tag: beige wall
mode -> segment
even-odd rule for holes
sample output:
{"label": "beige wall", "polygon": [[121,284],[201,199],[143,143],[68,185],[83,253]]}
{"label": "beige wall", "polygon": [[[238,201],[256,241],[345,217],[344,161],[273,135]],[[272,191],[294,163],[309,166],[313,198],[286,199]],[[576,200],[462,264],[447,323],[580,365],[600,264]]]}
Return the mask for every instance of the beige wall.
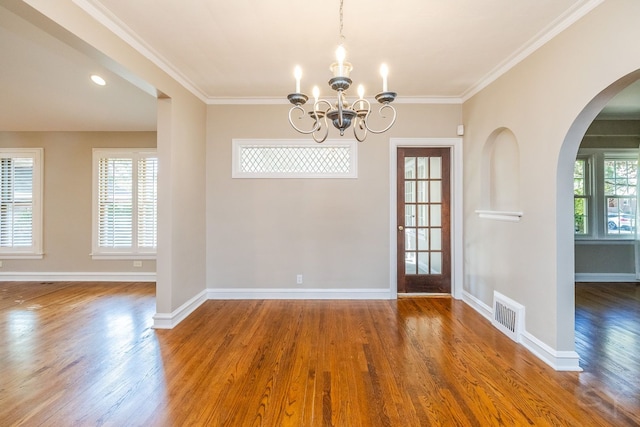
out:
{"label": "beige wall", "polygon": [[40,260],[4,260],[0,271],[4,274],[15,272],[42,273],[125,272],[155,272],[156,261],[144,260],[142,268],[132,268],[132,261],[91,260],[92,219],[92,148],[123,148],[156,147],[156,132],[0,132],[0,148],[43,148],[44,158],[44,172],[43,229],[44,257]]}
{"label": "beige wall", "polygon": [[[370,135],[366,141],[358,144],[358,179],[231,179],[231,147],[233,138],[256,138],[311,139],[292,130],[287,120],[288,106],[208,106],[207,176],[207,282],[209,288],[247,288],[388,289],[390,272],[389,211],[389,138],[456,137],[456,127],[460,123],[461,105],[414,106],[398,104],[398,121],[391,130],[383,135]],[[303,274],[304,284],[296,285],[296,274]],[[339,138],[339,134],[333,130],[329,137]]]}
{"label": "beige wall", "polygon": [[[464,114],[467,133],[465,137],[465,290],[488,305],[492,304],[492,291],[497,290],[526,306],[526,330],[554,349],[561,351],[574,350],[574,274],[572,180],[573,163],[581,138],[597,112],[614,93],[605,93],[597,98],[586,113],[580,113],[597,95],[622,77],[640,68],[640,46],[635,42],[640,36],[636,18],[640,15],[640,3],[635,0],[610,0],[602,4],[464,104]],[[480,206],[482,149],[490,134],[500,127],[510,128],[518,142],[520,157],[520,190],[523,215],[521,222],[511,223],[480,219],[474,212]]]}

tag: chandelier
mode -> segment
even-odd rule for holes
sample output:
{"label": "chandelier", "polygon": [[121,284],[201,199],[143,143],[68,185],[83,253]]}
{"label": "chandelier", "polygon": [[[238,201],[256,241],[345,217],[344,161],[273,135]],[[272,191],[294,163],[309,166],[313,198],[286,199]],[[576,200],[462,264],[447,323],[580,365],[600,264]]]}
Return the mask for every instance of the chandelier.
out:
{"label": "chandelier", "polygon": [[[294,129],[303,134],[311,134],[314,140],[319,143],[326,140],[329,131],[328,120],[338,129],[342,137],[346,129],[352,125],[355,138],[361,142],[365,140],[368,131],[375,134],[384,133],[392,127],[396,119],[396,110],[391,104],[398,94],[387,90],[388,68],[384,63],[380,69],[382,79],[382,91],[374,97],[381,105],[377,113],[386,120],[385,110],[391,110],[392,116],[388,119],[389,124],[381,130],[375,130],[369,127],[368,120],[371,113],[371,105],[368,100],[364,98],[364,86],[358,85],[358,98],[350,105],[345,95],[352,83],[349,76],[352,69],[352,64],[345,62],[346,52],[343,45],[344,41],[343,28],[343,0],[341,0],[339,12],[340,20],[339,45],[336,51],[336,61],[329,66],[333,76],[328,83],[332,90],[336,91],[336,101],[332,103],[325,99],[319,99],[319,88],[315,86],[312,92],[314,98],[313,109],[307,113],[303,107],[309,98],[300,91],[300,83],[302,75],[302,69],[297,65],[294,72],[296,83],[296,92],[288,95],[287,99],[293,106],[289,112],[289,122]],[[294,124],[294,114],[299,120],[308,114],[313,124],[309,130],[301,129]]]}

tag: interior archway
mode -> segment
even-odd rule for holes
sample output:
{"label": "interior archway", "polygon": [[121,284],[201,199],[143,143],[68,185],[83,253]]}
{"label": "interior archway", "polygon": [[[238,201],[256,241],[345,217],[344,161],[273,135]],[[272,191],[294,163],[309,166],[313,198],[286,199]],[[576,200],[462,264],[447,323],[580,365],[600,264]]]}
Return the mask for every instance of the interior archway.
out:
{"label": "interior archway", "polygon": [[557,239],[557,277],[558,307],[562,308],[558,312],[558,325],[560,330],[574,329],[565,325],[574,325],[575,307],[575,260],[574,233],[573,180],[574,165],[580,144],[588,128],[596,117],[613,97],[631,84],[640,79],[640,70],[636,70],[614,82],[599,93],[589,102],[577,116],[564,139],[559,155],[557,169],[556,233]]}

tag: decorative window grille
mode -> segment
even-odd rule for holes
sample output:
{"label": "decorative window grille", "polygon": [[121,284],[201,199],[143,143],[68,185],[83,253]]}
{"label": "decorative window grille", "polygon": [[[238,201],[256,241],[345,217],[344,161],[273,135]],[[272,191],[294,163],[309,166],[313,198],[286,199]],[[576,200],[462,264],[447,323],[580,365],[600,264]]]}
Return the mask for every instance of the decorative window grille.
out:
{"label": "decorative window grille", "polygon": [[233,159],[232,178],[357,178],[357,146],[355,141],[329,140],[320,145],[309,141],[290,140],[286,141],[266,140],[233,140]]}
{"label": "decorative window grille", "polygon": [[139,258],[155,256],[157,230],[157,182],[158,164],[155,151],[115,150],[94,150],[94,217],[93,254],[94,258],[119,256]]}
{"label": "decorative window grille", "polygon": [[34,149],[0,149],[0,254],[5,258],[42,257],[42,148]]}

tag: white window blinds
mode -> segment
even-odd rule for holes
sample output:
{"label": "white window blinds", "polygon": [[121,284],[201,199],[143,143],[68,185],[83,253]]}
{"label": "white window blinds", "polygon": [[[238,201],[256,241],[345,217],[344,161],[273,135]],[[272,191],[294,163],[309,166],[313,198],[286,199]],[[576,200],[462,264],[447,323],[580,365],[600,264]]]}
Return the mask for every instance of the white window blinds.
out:
{"label": "white window blinds", "polygon": [[97,165],[97,181],[96,185],[97,195],[95,202],[94,246],[93,251],[94,256],[133,255],[154,254],[157,246],[157,179],[158,163],[154,152],[95,150],[94,155],[94,165]]}
{"label": "white window blinds", "polygon": [[23,256],[42,256],[41,243],[41,167],[42,149],[11,150],[3,149],[0,152],[0,253],[4,256],[8,255]]}

